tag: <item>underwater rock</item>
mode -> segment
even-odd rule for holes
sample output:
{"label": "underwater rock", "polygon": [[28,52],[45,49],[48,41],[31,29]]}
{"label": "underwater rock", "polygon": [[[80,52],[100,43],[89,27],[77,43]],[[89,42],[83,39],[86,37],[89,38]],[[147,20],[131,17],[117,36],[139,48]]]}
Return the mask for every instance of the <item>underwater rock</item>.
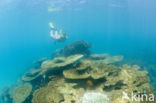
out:
{"label": "underwater rock", "polygon": [[30,94],[32,90],[32,85],[28,83],[26,83],[21,85],[20,85],[16,87],[11,90],[10,89],[10,94],[13,99],[14,103],[21,103],[25,101],[25,100]]}
{"label": "underwater rock", "polygon": [[88,60],[89,59],[93,62],[91,63],[100,64],[110,64],[122,61],[123,60],[123,56],[110,56],[107,54],[92,54],[88,56]]}
{"label": "underwater rock", "polygon": [[78,55],[74,55],[67,57],[59,57],[55,58],[52,60],[48,60],[42,63],[41,68],[46,71],[46,70],[51,69],[53,69],[65,67],[76,62],[82,58],[84,56],[80,54],[76,54]]}
{"label": "underwater rock", "polygon": [[41,75],[41,68],[37,68],[39,69],[29,69],[31,70],[23,75],[25,76],[22,76],[21,80],[24,81],[31,81],[35,79]]}
{"label": "underwater rock", "polygon": [[57,90],[57,88],[55,88],[52,86],[48,86],[41,88],[37,90],[35,90],[35,93],[34,91],[33,96],[32,103],[59,103],[64,100],[64,98],[62,94],[58,92],[60,91]]}
{"label": "underwater rock", "polygon": [[108,97],[108,96],[103,93],[99,92],[88,92],[84,94],[82,98],[81,96],[80,103],[111,103]]}
{"label": "underwater rock", "polygon": [[77,41],[71,44],[66,46],[62,49],[58,50],[54,53],[53,52],[53,57],[65,56],[65,57],[77,54],[89,55],[90,53],[91,52],[87,49],[91,48],[91,44],[82,40],[78,41]]}

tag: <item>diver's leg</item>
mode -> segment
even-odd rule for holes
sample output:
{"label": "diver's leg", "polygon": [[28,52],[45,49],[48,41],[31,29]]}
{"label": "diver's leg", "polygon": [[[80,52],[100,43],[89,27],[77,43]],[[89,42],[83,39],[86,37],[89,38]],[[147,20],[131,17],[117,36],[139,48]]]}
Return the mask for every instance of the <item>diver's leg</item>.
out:
{"label": "diver's leg", "polygon": [[51,30],[50,31],[50,36],[53,38],[55,38],[55,36],[53,32],[55,31]]}

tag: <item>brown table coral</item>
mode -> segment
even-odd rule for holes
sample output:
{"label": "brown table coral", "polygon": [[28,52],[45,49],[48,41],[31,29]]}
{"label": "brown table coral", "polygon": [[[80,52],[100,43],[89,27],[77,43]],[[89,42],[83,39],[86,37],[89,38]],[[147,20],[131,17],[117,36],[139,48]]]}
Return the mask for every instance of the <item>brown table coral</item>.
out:
{"label": "brown table coral", "polygon": [[64,67],[69,65],[72,64],[77,61],[83,57],[83,55],[79,54],[81,55],[74,55],[67,57],[59,57],[55,58],[52,60],[48,60],[42,63],[41,68],[45,70],[50,69],[52,69]]}
{"label": "brown table coral", "polygon": [[100,64],[96,64],[92,63],[92,61],[88,59],[84,59],[86,60],[81,61],[80,65],[79,65],[76,67],[65,70],[63,72],[64,77],[68,79],[85,79],[89,78],[98,79],[106,77],[108,75],[114,71],[115,71],[115,73],[119,70],[118,68],[112,65]]}
{"label": "brown table coral", "polygon": [[41,68],[35,69],[30,69],[30,71],[24,74],[26,75],[22,76],[21,80],[24,81],[31,81],[39,77],[39,76],[43,76],[44,77],[46,72],[48,72],[50,70],[57,69],[55,68],[59,69],[67,66],[74,63],[83,57],[83,55],[71,55],[73,56],[65,57],[61,57],[55,58],[52,60],[48,60],[42,63]]}
{"label": "brown table coral", "polygon": [[41,75],[41,70],[42,72],[41,68],[37,69],[30,69],[30,71],[24,74],[26,75],[22,76],[21,80],[24,81],[31,81],[35,79]]}
{"label": "brown table coral", "polygon": [[45,87],[44,87],[35,91],[33,94],[33,96],[32,103],[59,103],[64,100],[63,95],[60,93],[59,92],[56,87],[55,89],[53,86],[47,86]]}
{"label": "brown table coral", "polygon": [[20,85],[14,88],[10,91],[10,94],[13,99],[14,102],[17,103],[22,103],[24,100],[25,102],[25,100],[30,94],[32,90],[32,85],[28,83],[27,83]]}

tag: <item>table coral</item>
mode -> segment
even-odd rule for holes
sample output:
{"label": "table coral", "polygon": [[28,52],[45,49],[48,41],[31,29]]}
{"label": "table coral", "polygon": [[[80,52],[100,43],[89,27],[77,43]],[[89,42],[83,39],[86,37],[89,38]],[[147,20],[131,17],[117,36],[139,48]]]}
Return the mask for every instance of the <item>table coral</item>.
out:
{"label": "table coral", "polygon": [[24,83],[26,84],[22,84],[16,87],[11,90],[10,89],[10,94],[13,99],[14,102],[17,103],[22,103],[24,100],[25,102],[25,100],[30,94],[32,90],[32,85],[28,83]]}
{"label": "table coral", "polygon": [[24,81],[31,81],[35,79],[41,75],[41,68],[37,68],[39,69],[30,69],[30,71],[25,73],[24,76],[22,76],[21,80]]}
{"label": "table coral", "polygon": [[47,86],[42,88],[41,88],[37,90],[33,93],[33,96],[32,103],[59,103],[64,100],[63,95],[60,93],[59,92],[56,87],[55,89],[53,86]]}
{"label": "table coral", "polygon": [[74,63],[79,60],[84,56],[80,54],[81,55],[74,55],[67,57],[59,57],[55,58],[52,60],[48,60],[42,63],[41,68],[45,70],[50,69],[52,69],[64,67]]}
{"label": "table coral", "polygon": [[80,65],[76,67],[69,69],[63,71],[63,74],[65,78],[70,79],[84,79],[89,78],[98,79],[106,77],[110,74],[108,73],[112,73],[114,71],[116,74],[118,69],[115,67],[115,66],[103,64],[94,64],[87,62],[89,63],[85,66],[81,66],[85,64],[83,62],[82,60],[82,65]]}

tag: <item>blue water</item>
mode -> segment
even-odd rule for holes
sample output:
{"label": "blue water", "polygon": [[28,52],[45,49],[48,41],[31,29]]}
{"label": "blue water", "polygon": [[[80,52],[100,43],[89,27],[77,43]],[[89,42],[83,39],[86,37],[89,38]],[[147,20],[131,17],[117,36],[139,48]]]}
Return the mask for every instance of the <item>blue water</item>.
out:
{"label": "blue water", "polygon": [[[156,67],[155,69],[156,61],[156,11],[155,0],[89,0],[26,0],[0,0],[0,90],[4,87],[12,84],[19,79],[25,71],[32,67],[32,62],[43,57],[50,56],[52,52],[59,48],[63,48],[67,44],[71,43],[77,40],[84,40],[93,43],[92,51],[96,53],[109,53],[113,55],[124,55],[125,59],[127,59],[127,64],[133,63],[135,64],[140,63],[143,67],[150,72],[150,64],[154,68],[152,73],[156,72]],[[56,27],[61,28],[66,31],[69,38],[66,42],[54,44],[52,40],[49,35],[49,22],[53,22]]]}

